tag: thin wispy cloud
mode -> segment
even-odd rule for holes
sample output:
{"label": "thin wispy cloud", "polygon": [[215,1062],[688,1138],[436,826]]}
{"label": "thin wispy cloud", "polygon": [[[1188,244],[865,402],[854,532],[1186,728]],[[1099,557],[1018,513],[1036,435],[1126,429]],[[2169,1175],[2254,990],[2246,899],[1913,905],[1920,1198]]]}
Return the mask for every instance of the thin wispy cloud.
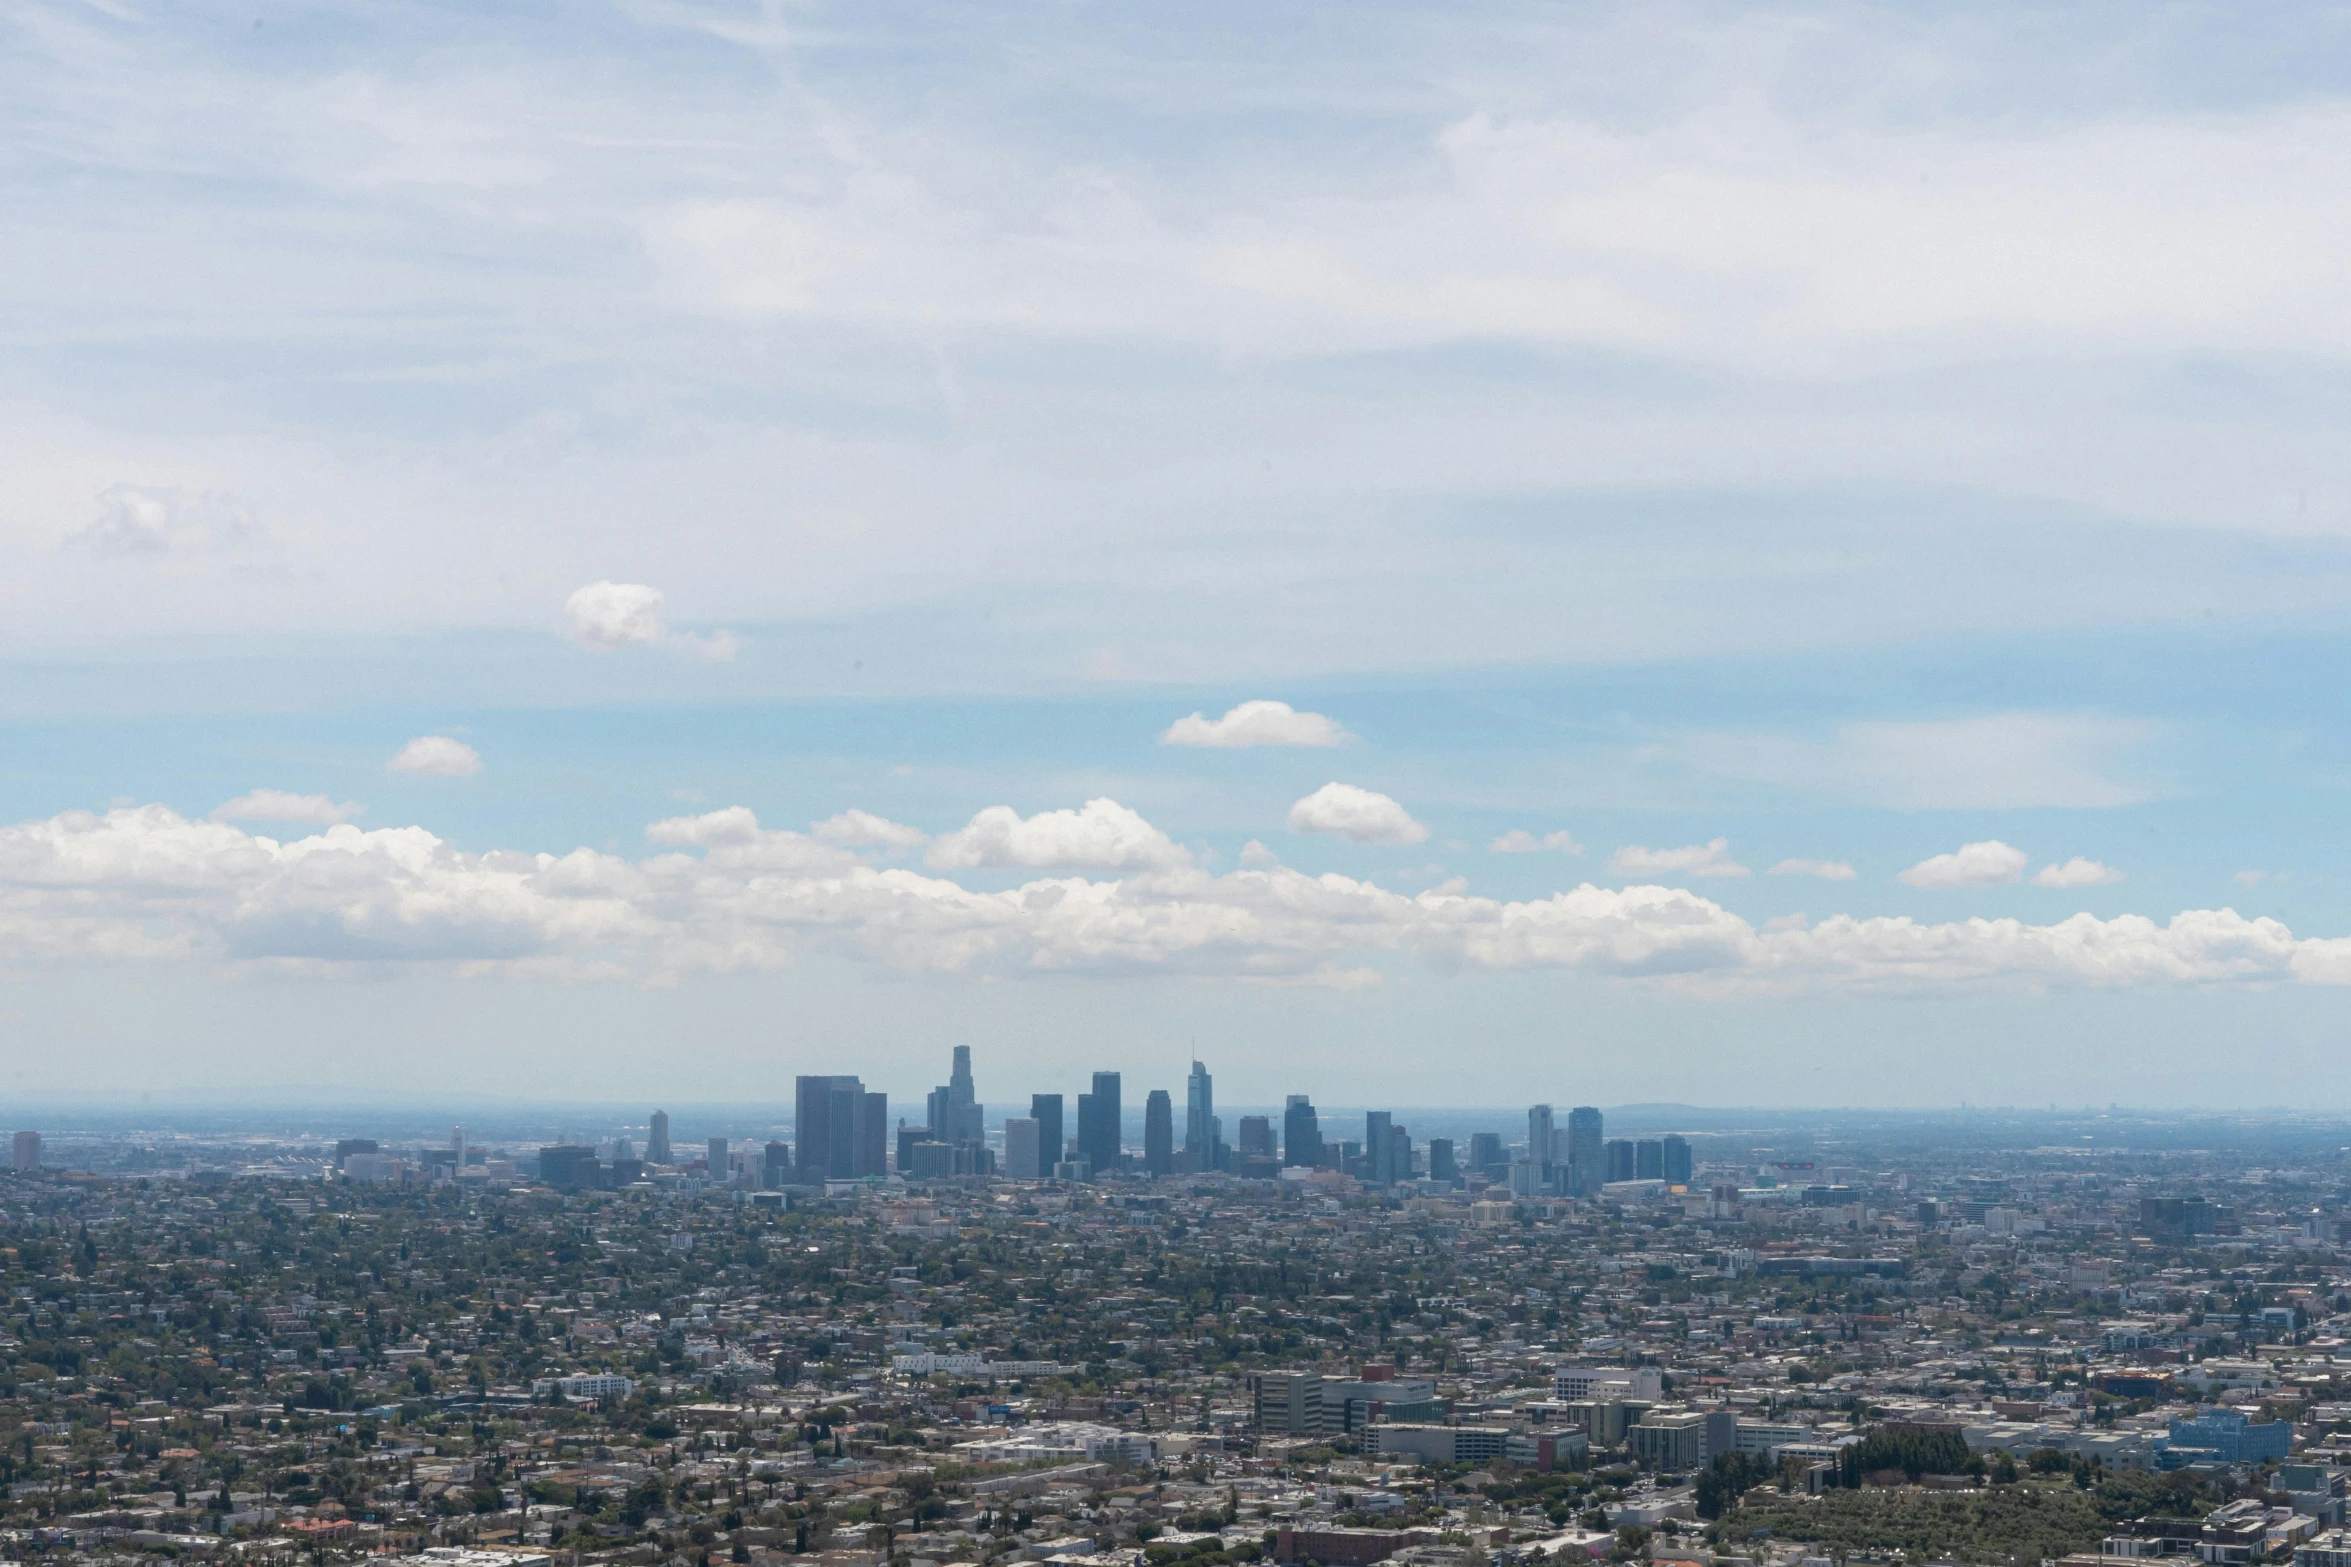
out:
{"label": "thin wispy cloud", "polygon": [[1622,847],[1612,854],[1607,867],[1613,875],[1631,878],[1663,877],[1672,878],[1746,878],[1751,870],[1730,857],[1728,839],[1718,837],[1706,843],[1674,848],[1654,849],[1637,845]]}

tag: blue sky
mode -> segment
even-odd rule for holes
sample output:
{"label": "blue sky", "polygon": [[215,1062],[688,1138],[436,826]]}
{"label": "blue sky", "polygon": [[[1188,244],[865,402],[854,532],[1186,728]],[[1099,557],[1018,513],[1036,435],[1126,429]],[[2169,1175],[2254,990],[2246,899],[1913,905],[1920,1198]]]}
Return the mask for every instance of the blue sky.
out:
{"label": "blue sky", "polygon": [[[985,1043],[1007,1092],[1202,1049],[1236,1096],[1454,1101],[2326,1103],[2351,977],[2340,682],[2351,596],[2351,325],[2338,274],[2351,223],[2350,21],[2327,9],[1782,7],[1250,8],[161,6],[86,0],[0,7],[0,333],[0,1022],[22,1046],[0,1090],[271,1082],[775,1098],[792,1072],[852,1065],[915,1092],[952,1042]],[[1163,740],[1254,701],[1291,709],[1240,747]]]}

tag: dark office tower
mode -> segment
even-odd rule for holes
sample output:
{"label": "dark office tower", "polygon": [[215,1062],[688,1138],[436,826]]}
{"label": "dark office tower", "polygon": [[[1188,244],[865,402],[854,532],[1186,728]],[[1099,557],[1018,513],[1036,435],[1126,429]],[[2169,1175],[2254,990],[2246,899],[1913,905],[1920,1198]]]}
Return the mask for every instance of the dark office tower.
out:
{"label": "dark office tower", "polygon": [[1567,1137],[1570,1178],[1565,1187],[1574,1195],[1591,1195],[1603,1179],[1603,1115],[1596,1107],[1582,1106],[1572,1109],[1568,1118]]}
{"label": "dark office tower", "polygon": [[1453,1139],[1432,1137],[1427,1144],[1428,1177],[1433,1181],[1456,1182],[1460,1179],[1455,1160]]}
{"label": "dark office tower", "polygon": [[592,1188],[599,1184],[600,1170],[594,1148],[583,1145],[555,1145],[541,1149],[539,1157],[540,1179],[547,1185],[561,1189]]}
{"label": "dark office tower", "polygon": [[857,1095],[857,1105],[851,1174],[856,1177],[881,1177],[888,1173],[889,1132],[887,1094],[879,1092],[862,1092]]}
{"label": "dark office tower", "polygon": [[1649,1139],[1636,1141],[1635,1148],[1636,1179],[1647,1180],[1663,1180],[1663,1150],[1661,1141]]}
{"label": "dark office tower", "polygon": [[796,1180],[803,1184],[819,1184],[828,1179],[850,1179],[855,1171],[862,1083],[854,1076],[802,1076],[796,1080]]}
{"label": "dark office tower", "polygon": [[1677,1135],[1668,1135],[1662,1140],[1663,1154],[1663,1180],[1672,1185],[1688,1186],[1692,1183],[1693,1163],[1690,1146],[1686,1139]]}
{"label": "dark office tower", "polygon": [[769,1141],[764,1147],[761,1174],[761,1184],[766,1189],[773,1190],[788,1183],[791,1167],[791,1153],[789,1145],[779,1141]]}
{"label": "dark office tower", "polygon": [[1183,1146],[1189,1157],[1189,1168],[1196,1172],[1217,1169],[1221,1163],[1220,1130],[1214,1111],[1212,1077],[1199,1061],[1194,1060],[1187,1081],[1187,1108]]}
{"label": "dark office tower", "polygon": [[1501,1178],[1494,1173],[1499,1169],[1506,1171],[1507,1161],[1501,1133],[1479,1132],[1472,1135],[1470,1142],[1470,1167],[1495,1179]]}
{"label": "dark office tower", "polygon": [[1051,1178],[1054,1167],[1066,1157],[1063,1096],[1059,1094],[1034,1094],[1029,1117],[1038,1123],[1038,1147],[1039,1169],[1035,1174],[1040,1178]]}
{"label": "dark office tower", "polygon": [[1554,1162],[1555,1127],[1553,1107],[1548,1104],[1538,1104],[1530,1107],[1528,1114],[1527,1160],[1535,1167],[1539,1178],[1545,1178],[1543,1171]]}
{"label": "dark office tower", "polygon": [[1388,1178],[1391,1183],[1408,1182],[1415,1178],[1413,1151],[1408,1129],[1400,1125],[1389,1128],[1387,1162]]}
{"label": "dark office tower", "polygon": [[922,1143],[934,1140],[931,1130],[927,1125],[917,1126],[901,1120],[897,1125],[895,1167],[902,1174],[912,1173],[915,1163],[915,1148]]}
{"label": "dark office tower", "polygon": [[1171,1174],[1174,1168],[1174,1152],[1172,1100],[1166,1090],[1151,1090],[1147,1096],[1144,1121],[1144,1150],[1146,1170],[1155,1177]]}
{"label": "dark office tower", "polygon": [[1380,1185],[1391,1184],[1398,1178],[1390,1166],[1392,1112],[1367,1111],[1364,1141],[1364,1176],[1369,1182]]}
{"label": "dark office tower", "polygon": [[1121,1088],[1120,1073],[1098,1072],[1092,1075],[1093,1092],[1079,1096],[1078,1139],[1080,1156],[1088,1161],[1094,1173],[1100,1175],[1119,1168],[1123,1152]]}
{"label": "dark office tower", "polygon": [[1288,1095],[1283,1121],[1283,1162],[1285,1166],[1312,1168],[1321,1165],[1323,1153],[1317,1114],[1307,1094]]}
{"label": "dark office tower", "polygon": [[1603,1176],[1607,1182],[1635,1180],[1636,1158],[1635,1145],[1631,1140],[1611,1139],[1603,1143]]}
{"label": "dark office tower", "polygon": [[1243,1160],[1276,1158],[1277,1154],[1271,1119],[1264,1116],[1245,1116],[1238,1123],[1237,1155]]}
{"label": "dark office tower", "polygon": [[669,1118],[665,1111],[657,1110],[651,1114],[645,1159],[647,1163],[654,1165],[668,1165],[674,1162],[670,1143]]}

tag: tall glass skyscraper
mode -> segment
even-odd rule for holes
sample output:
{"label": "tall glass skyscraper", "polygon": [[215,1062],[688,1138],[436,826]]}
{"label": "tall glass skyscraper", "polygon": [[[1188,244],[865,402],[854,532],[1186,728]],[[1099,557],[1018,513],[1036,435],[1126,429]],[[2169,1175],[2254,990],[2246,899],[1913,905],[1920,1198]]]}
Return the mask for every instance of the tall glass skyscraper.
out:
{"label": "tall glass skyscraper", "polygon": [[1044,1178],[1052,1178],[1055,1167],[1067,1157],[1064,1123],[1064,1097],[1060,1094],[1034,1094],[1029,1117],[1037,1122],[1038,1168],[1037,1174]]}
{"label": "tall glass skyscraper", "polygon": [[1283,1121],[1283,1164],[1288,1166],[1316,1167],[1322,1162],[1322,1149],[1317,1112],[1306,1094],[1288,1095]]}
{"label": "tall glass skyscraper", "polygon": [[1172,1104],[1171,1096],[1164,1089],[1155,1089],[1148,1092],[1144,1122],[1144,1168],[1154,1176],[1172,1174],[1174,1169],[1174,1146]]}
{"label": "tall glass skyscraper", "polygon": [[1120,1073],[1098,1072],[1093,1075],[1093,1092],[1080,1096],[1078,1137],[1081,1152],[1097,1174],[1119,1168],[1123,1152],[1121,1085]]}
{"label": "tall glass skyscraper", "polygon": [[1214,1113],[1212,1077],[1202,1063],[1194,1059],[1187,1082],[1187,1106],[1183,1146],[1190,1157],[1190,1167],[1197,1172],[1215,1169],[1222,1165],[1221,1127]]}
{"label": "tall glass skyscraper", "polygon": [[1570,1194],[1588,1196],[1594,1194],[1604,1177],[1602,1148],[1604,1144],[1602,1112],[1595,1107],[1581,1106],[1570,1111],[1567,1131],[1569,1178],[1563,1185]]}

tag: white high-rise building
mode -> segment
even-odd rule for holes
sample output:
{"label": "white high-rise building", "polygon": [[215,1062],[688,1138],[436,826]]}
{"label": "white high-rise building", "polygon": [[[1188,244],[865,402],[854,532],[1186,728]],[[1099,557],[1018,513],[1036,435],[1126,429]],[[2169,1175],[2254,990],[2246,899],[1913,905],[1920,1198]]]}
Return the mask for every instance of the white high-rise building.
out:
{"label": "white high-rise building", "polygon": [[1009,1117],[1003,1122],[1004,1144],[1004,1173],[1010,1178],[1024,1180],[1049,1177],[1052,1171],[1042,1163],[1039,1121],[1032,1117]]}

